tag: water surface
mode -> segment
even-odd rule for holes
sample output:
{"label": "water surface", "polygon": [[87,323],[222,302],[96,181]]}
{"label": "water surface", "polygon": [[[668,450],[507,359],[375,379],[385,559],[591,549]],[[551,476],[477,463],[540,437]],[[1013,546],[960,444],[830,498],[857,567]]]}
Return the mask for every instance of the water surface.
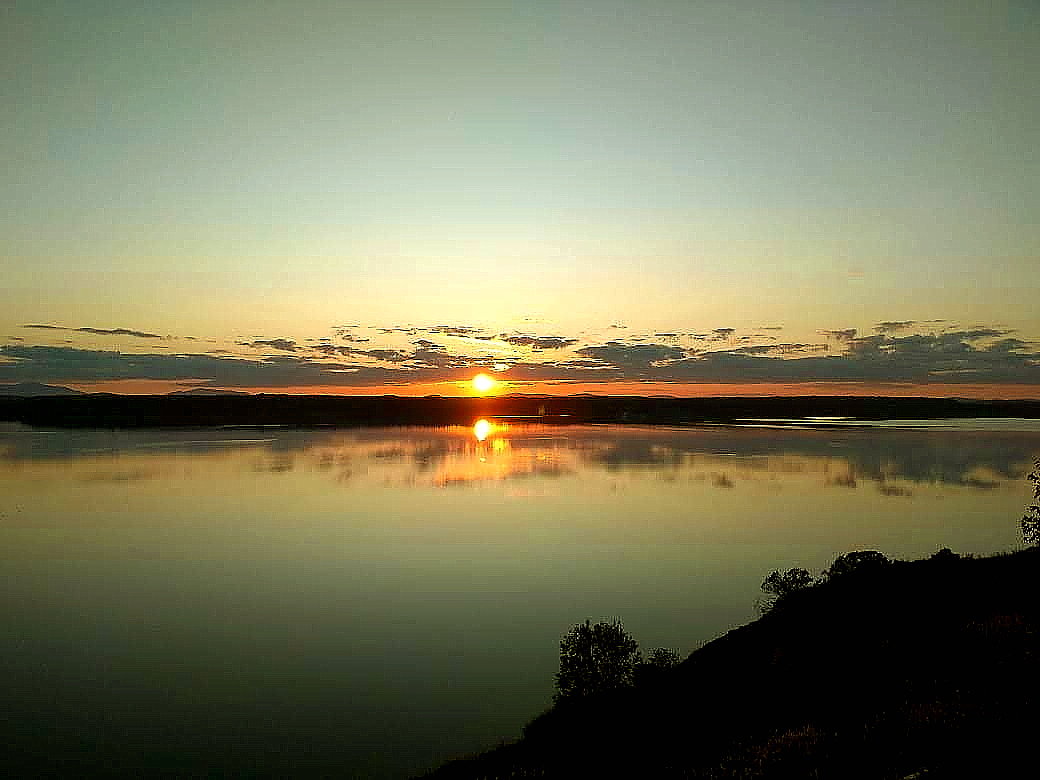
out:
{"label": "water surface", "polygon": [[1040,449],[1040,433],[1027,422],[1003,421],[932,429],[723,427],[680,429],[605,426],[382,429],[306,432],[275,429],[202,431],[45,431],[10,425],[0,429],[0,683],[5,691],[0,716],[14,749],[73,769],[82,757],[101,757],[115,770],[138,767],[190,774],[205,770],[395,778],[515,735],[550,702],[560,636],[576,621],[620,616],[644,648],[663,646],[688,651],[754,616],[759,583],[770,569],[794,566],[820,570],[842,551],[876,548],[893,557],[920,557],[946,545],[960,552],[989,553],[1018,545],[1017,521],[1031,495],[1024,476]]}

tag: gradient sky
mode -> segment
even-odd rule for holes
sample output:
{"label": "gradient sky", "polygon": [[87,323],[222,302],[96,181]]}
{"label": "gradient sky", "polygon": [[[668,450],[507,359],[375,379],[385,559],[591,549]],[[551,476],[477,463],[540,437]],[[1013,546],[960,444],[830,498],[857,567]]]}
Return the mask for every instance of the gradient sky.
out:
{"label": "gradient sky", "polygon": [[496,374],[504,389],[561,392],[885,392],[1040,397],[1040,91],[1040,5],[1034,2],[564,2],[394,2],[112,2],[13,2],[0,5],[0,160],[0,382],[33,381],[136,392],[202,385],[286,391],[456,393],[478,369]]}

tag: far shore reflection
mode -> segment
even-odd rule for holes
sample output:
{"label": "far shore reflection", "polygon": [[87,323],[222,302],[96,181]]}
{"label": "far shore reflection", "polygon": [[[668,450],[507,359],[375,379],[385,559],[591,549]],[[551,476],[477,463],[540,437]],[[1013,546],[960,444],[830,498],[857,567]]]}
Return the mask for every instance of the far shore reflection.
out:
{"label": "far shore reflection", "polygon": [[481,418],[472,427],[392,428],[311,431],[291,430],[241,430],[143,431],[39,430],[17,425],[0,426],[0,462],[36,469],[58,464],[69,479],[88,481],[129,481],[156,477],[161,466],[179,458],[233,459],[249,454],[252,469],[274,474],[300,470],[334,471],[345,482],[373,472],[397,485],[452,487],[530,477],[559,477],[594,471],[608,474],[653,475],[666,482],[706,480],[719,487],[732,488],[763,479],[782,480],[796,474],[826,487],[852,489],[873,484],[884,496],[910,496],[914,485],[931,484],[990,491],[1023,478],[1040,447],[1040,434],[1029,431],[972,431],[837,428],[833,429],[691,428],[683,429],[625,426],[566,426],[512,425]]}

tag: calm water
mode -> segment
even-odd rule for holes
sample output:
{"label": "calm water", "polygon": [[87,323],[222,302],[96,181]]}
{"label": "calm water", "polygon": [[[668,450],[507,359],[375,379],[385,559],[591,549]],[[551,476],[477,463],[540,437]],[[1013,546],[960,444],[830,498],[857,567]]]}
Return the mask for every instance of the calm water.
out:
{"label": "calm water", "polygon": [[196,774],[205,770],[397,778],[510,737],[550,702],[560,636],[576,621],[620,616],[643,647],[669,646],[685,653],[754,615],[760,580],[773,568],[797,566],[820,570],[842,551],[876,548],[893,557],[920,557],[946,545],[959,552],[992,552],[1017,546],[1017,521],[1031,495],[1024,476],[1040,449],[1040,432],[1034,422],[960,423],[957,429],[860,429],[547,427],[473,428],[326,431],[239,430],[174,432],[39,431],[17,426],[0,427],[0,727],[15,750],[57,757],[103,756],[114,771],[137,766]]}

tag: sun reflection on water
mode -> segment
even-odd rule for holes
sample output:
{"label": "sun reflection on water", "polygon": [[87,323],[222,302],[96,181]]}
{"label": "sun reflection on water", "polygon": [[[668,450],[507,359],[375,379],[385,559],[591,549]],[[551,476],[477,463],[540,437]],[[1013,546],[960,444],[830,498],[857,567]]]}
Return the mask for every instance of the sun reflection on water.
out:
{"label": "sun reflection on water", "polygon": [[[472,430],[474,438],[479,442],[483,442],[489,439],[489,437],[501,435],[510,429],[510,425],[493,422],[482,418],[477,421],[473,426]],[[497,445],[500,441],[494,440],[492,444]]]}
{"label": "sun reflection on water", "polygon": [[487,419],[480,419],[473,425],[473,433],[478,442],[484,442],[492,432],[494,427]]}

